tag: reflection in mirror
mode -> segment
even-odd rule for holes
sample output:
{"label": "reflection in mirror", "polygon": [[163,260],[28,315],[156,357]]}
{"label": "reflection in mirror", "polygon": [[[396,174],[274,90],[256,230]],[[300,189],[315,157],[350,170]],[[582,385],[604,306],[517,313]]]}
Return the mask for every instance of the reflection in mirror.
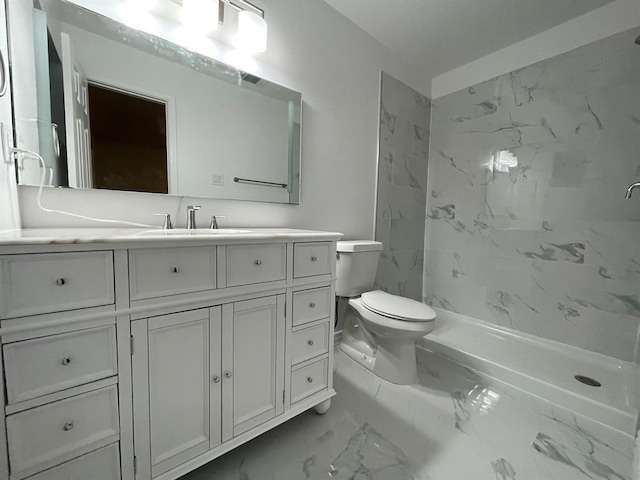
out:
{"label": "reflection in mirror", "polygon": [[[301,94],[198,54],[163,39],[136,30],[65,0],[8,0],[14,93],[16,140],[19,147],[39,152],[45,161],[52,186],[91,188],[172,194],[198,197],[292,203],[299,203]],[[24,185],[39,185],[42,172],[38,164],[26,160],[18,166],[18,181]]]}
{"label": "reflection in mirror", "polygon": [[[93,188],[158,193],[168,193],[166,115],[166,104],[160,99],[147,98],[96,84],[89,83],[88,92],[91,132],[90,139]],[[128,158],[136,158],[136,163],[130,162]]]}

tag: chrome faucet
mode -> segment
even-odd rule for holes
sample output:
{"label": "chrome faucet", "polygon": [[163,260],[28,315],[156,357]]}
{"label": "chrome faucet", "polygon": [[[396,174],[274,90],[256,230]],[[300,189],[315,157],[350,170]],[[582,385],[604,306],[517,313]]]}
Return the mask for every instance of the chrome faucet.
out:
{"label": "chrome faucet", "polygon": [[155,213],[152,215],[157,216],[163,216],[164,218],[162,229],[165,230],[173,229],[173,227],[170,214],[166,213]]}
{"label": "chrome faucet", "polygon": [[636,182],[632,184],[628,187],[628,188],[625,195],[625,199],[630,199],[632,195],[632,192],[635,188],[640,187],[640,182]]}
{"label": "chrome faucet", "polygon": [[196,211],[201,209],[201,206],[197,205],[189,205],[191,206],[187,206],[187,224],[186,228],[189,229],[195,229],[197,228],[195,215]]}
{"label": "chrome faucet", "polygon": [[221,215],[212,215],[211,218],[210,229],[218,229],[219,227],[217,221],[218,218],[224,218],[227,216]]}

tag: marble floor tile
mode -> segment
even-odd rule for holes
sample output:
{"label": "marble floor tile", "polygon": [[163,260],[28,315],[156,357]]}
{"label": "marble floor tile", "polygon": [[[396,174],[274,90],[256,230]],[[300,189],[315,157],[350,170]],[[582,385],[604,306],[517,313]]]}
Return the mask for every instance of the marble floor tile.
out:
{"label": "marble floor tile", "polygon": [[632,480],[632,442],[631,437],[521,390],[419,348],[419,383],[411,386],[397,386],[381,380],[339,352],[334,385],[338,393],[329,412],[323,416],[307,412],[185,476],[183,480],[318,480],[324,479],[355,480],[528,480],[556,479],[569,480]]}

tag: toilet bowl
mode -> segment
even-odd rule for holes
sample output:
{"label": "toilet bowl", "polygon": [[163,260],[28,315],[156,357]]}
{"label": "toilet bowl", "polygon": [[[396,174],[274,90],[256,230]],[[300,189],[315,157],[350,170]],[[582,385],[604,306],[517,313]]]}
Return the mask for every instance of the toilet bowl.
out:
{"label": "toilet bowl", "polygon": [[338,261],[337,266],[336,296],[349,298],[347,311],[344,319],[341,349],[344,353],[380,377],[396,384],[410,384],[417,382],[417,372],[415,348],[415,341],[433,330],[435,325],[435,312],[428,306],[417,301],[373,289],[377,266],[382,246],[381,242],[365,240],[337,242]]}
{"label": "toilet bowl", "polygon": [[417,371],[415,341],[432,331],[435,325],[435,312],[428,306],[416,301],[379,291],[364,292],[361,297],[351,298],[348,302],[350,308],[347,313],[344,323],[341,350],[347,355],[381,378],[396,384],[414,384],[417,380]]}

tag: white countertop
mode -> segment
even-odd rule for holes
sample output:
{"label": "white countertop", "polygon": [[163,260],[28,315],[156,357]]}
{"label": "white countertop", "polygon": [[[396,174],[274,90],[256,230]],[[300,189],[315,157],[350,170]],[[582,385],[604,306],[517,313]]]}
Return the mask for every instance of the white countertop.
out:
{"label": "white countertop", "polygon": [[342,237],[342,233],[282,228],[255,228],[221,229],[217,230],[203,229],[192,230],[180,229],[168,230],[140,228],[45,228],[41,229],[28,229],[5,231],[0,231],[0,246],[31,245],[62,244],[119,243],[124,243],[178,241],[191,241],[221,243],[236,242],[246,240],[294,240],[321,241],[335,241]]}

